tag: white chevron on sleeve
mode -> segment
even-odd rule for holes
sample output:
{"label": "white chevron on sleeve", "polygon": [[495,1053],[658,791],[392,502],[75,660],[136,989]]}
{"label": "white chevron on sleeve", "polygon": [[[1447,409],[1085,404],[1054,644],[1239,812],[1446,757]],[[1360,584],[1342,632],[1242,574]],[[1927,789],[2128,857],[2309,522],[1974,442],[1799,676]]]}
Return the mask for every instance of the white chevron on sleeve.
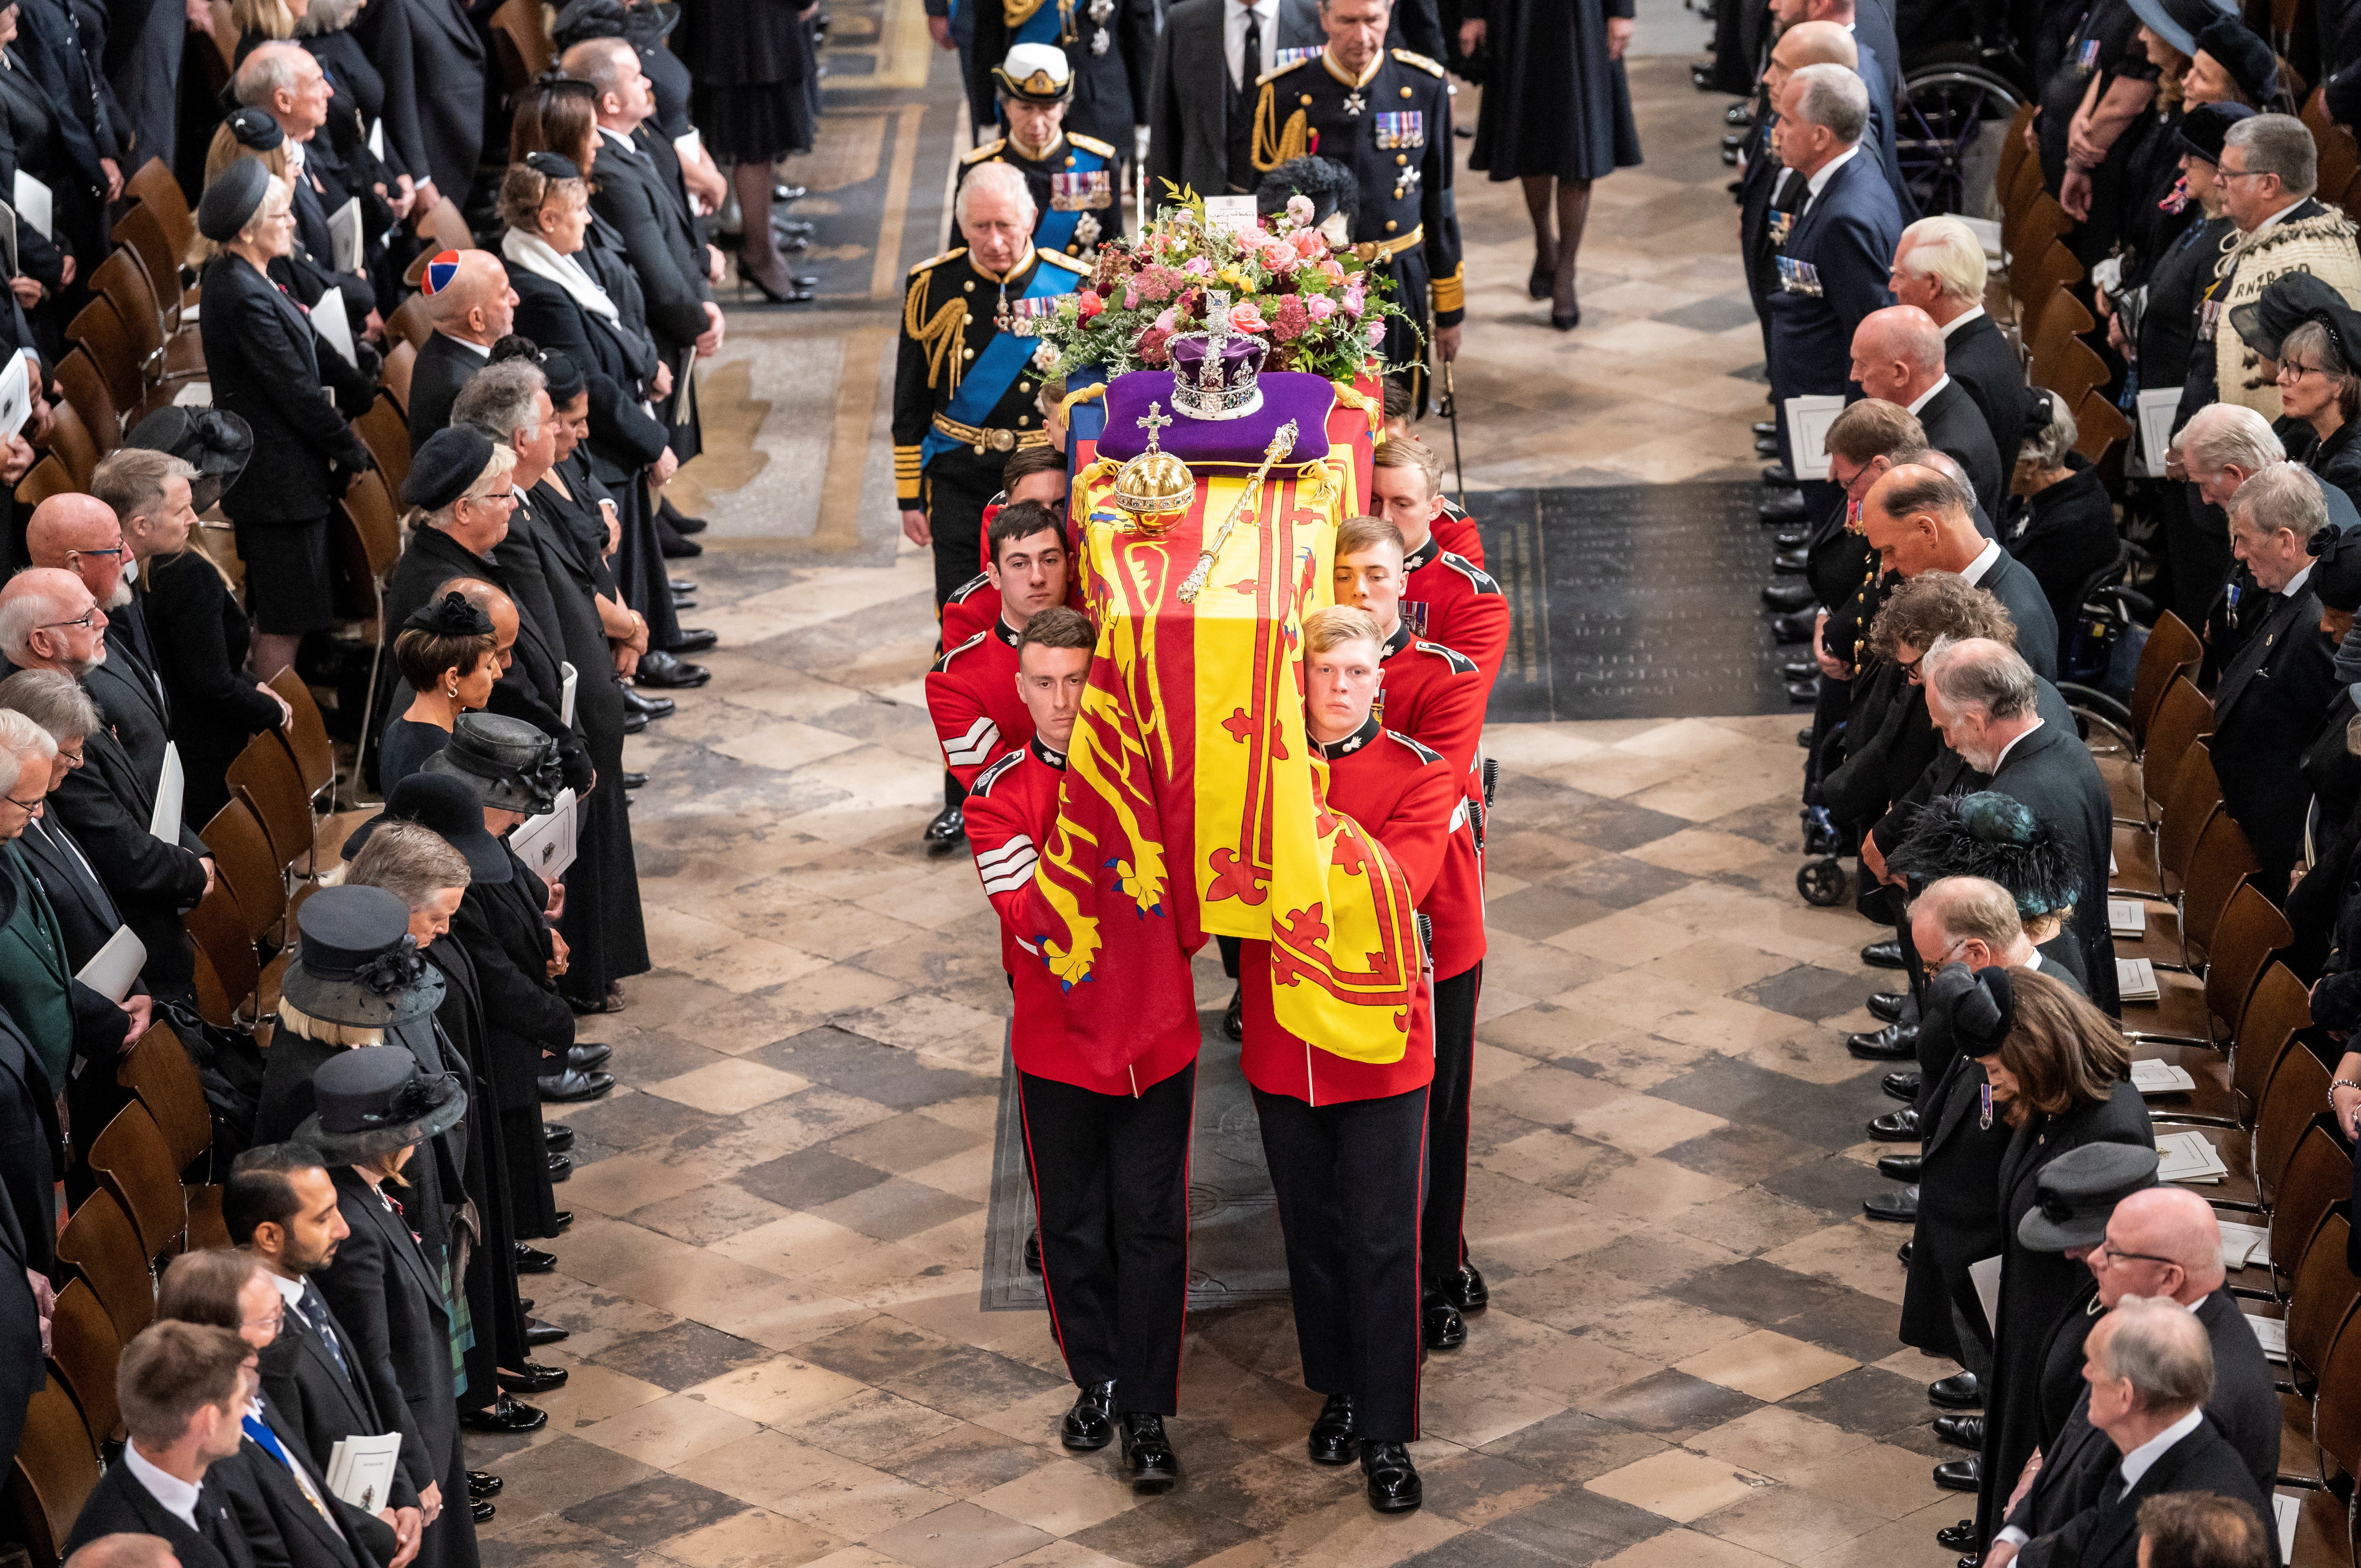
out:
{"label": "white chevron on sleeve", "polygon": [[1016,891],[1030,880],[1038,861],[1037,851],[1029,837],[1020,834],[994,850],[978,853],[976,861],[987,894],[993,894]]}
{"label": "white chevron on sleeve", "polygon": [[948,762],[955,767],[982,762],[989,757],[999,740],[1000,733],[994,721],[988,715],[978,718],[964,734],[956,738],[944,738],[942,748]]}

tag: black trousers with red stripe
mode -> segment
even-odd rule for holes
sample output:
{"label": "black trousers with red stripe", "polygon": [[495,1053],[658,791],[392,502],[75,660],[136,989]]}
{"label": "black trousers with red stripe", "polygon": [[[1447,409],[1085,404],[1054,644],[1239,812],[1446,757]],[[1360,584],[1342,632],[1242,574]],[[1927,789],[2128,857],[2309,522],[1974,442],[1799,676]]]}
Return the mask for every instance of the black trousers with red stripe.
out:
{"label": "black trousers with red stripe", "polygon": [[1466,1261],[1464,1233],[1475,1024],[1483,967],[1480,960],[1466,971],[1433,982],[1435,1069],[1429,1092],[1427,1137],[1428,1170],[1421,1234],[1422,1268],[1426,1279],[1438,1281],[1456,1271]]}
{"label": "black trousers with red stripe", "polygon": [[1019,1073],[1027,1156],[1038,1215],[1044,1279],[1056,1336],[1078,1387],[1114,1380],[1118,1412],[1174,1415],[1186,1304],[1189,1227],[1187,1184],[1195,1076],[1194,1063],[1135,1097],[1102,1094],[1043,1077]]}
{"label": "black trousers with red stripe", "polygon": [[1262,1140],[1281,1220],[1304,1380],[1316,1392],[1354,1398],[1358,1435],[1363,1439],[1407,1442],[1418,1437],[1418,1396],[1422,1347],[1418,1245],[1428,1093],[1424,1087],[1399,1095],[1316,1107],[1288,1096],[1255,1091]]}

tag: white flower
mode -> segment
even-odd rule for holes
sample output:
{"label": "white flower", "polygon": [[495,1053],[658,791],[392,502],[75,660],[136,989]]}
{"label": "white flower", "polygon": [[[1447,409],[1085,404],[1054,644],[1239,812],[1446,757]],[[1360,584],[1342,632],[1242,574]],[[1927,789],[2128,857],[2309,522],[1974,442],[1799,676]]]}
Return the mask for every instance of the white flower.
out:
{"label": "white flower", "polygon": [[1313,219],[1314,205],[1311,199],[1303,194],[1299,193],[1290,197],[1286,204],[1285,213],[1291,224],[1299,227],[1310,225]]}
{"label": "white flower", "polygon": [[1060,356],[1056,345],[1044,339],[1038,346],[1031,357],[1031,362],[1036,368],[1047,372],[1057,364]]}

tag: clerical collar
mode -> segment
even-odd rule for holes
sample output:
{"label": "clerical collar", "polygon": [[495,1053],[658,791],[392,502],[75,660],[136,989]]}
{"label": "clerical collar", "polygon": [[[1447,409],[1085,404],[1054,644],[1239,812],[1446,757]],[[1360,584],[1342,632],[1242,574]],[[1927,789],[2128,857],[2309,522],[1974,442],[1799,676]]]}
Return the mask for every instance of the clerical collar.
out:
{"label": "clerical collar", "polygon": [[1413,640],[1413,634],[1408,622],[1398,618],[1397,628],[1391,636],[1387,639],[1381,652],[1381,662],[1406,649]]}
{"label": "clerical collar", "polygon": [[1382,47],[1373,58],[1368,66],[1357,79],[1346,73],[1335,59],[1332,50],[1323,49],[1321,58],[1323,65],[1334,79],[1341,83],[1356,89],[1366,87],[1382,67],[1386,57]]}
{"label": "clerical collar", "polygon": [[1438,558],[1443,550],[1438,540],[1431,532],[1426,542],[1415,550],[1405,554],[1404,565],[1406,573],[1413,571],[1432,563]]}
{"label": "clerical collar", "polygon": [[1000,641],[1010,648],[1016,648],[1021,639],[1022,633],[1020,630],[1012,628],[1008,625],[1005,616],[995,618],[993,623],[993,630]]}
{"label": "clerical collar", "polygon": [[1353,754],[1371,743],[1382,730],[1378,716],[1373,711],[1361,726],[1350,734],[1334,742],[1322,742],[1307,734],[1307,740],[1312,750],[1322,757],[1331,761]]}
{"label": "clerical collar", "polygon": [[1038,759],[1049,766],[1061,772],[1067,767],[1066,753],[1049,747],[1037,733],[1029,741],[1031,751]]}

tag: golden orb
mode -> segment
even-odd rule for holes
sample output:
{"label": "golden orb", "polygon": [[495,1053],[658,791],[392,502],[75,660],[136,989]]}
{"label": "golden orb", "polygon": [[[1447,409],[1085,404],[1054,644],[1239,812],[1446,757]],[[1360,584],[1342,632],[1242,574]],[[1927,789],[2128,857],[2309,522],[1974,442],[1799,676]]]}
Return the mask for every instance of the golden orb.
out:
{"label": "golden orb", "polygon": [[1166,532],[1187,514],[1194,499],[1194,476],[1185,463],[1174,455],[1152,448],[1126,463],[1117,475],[1112,499],[1132,517],[1140,532],[1153,536]]}

